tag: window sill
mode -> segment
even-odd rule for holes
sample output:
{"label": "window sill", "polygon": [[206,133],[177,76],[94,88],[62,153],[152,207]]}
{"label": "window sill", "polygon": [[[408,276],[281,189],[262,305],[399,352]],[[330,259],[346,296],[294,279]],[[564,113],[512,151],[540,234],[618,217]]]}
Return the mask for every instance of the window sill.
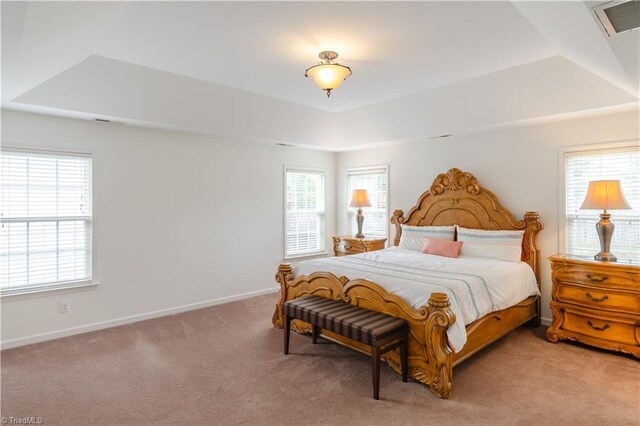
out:
{"label": "window sill", "polygon": [[5,302],[26,299],[30,298],[69,293],[92,290],[97,288],[99,284],[98,282],[85,282],[76,284],[70,283],[53,286],[37,288],[26,288],[13,291],[0,293],[0,301]]}
{"label": "window sill", "polygon": [[285,256],[284,258],[285,260],[298,259],[308,258],[315,257],[323,257],[328,256],[328,252],[324,251],[319,251],[317,252],[305,253],[294,255]]}

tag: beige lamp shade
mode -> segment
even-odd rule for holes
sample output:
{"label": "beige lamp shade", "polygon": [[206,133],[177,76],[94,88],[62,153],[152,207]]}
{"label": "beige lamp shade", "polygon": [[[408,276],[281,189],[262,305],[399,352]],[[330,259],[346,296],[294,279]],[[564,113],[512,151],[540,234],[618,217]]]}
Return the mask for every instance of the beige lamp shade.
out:
{"label": "beige lamp shade", "polygon": [[588,191],[584,201],[581,207],[584,210],[614,210],[631,209],[631,208],[624,196],[619,180],[601,180],[589,182]]}
{"label": "beige lamp shade", "polygon": [[357,208],[365,207],[369,207],[372,205],[368,195],[367,190],[363,189],[357,189],[353,191],[352,198],[350,203],[350,207],[359,207]]}
{"label": "beige lamp shade", "polygon": [[306,76],[312,79],[317,86],[323,90],[327,90],[329,91],[338,88],[352,73],[348,67],[337,64],[321,64],[309,68],[306,72]]}

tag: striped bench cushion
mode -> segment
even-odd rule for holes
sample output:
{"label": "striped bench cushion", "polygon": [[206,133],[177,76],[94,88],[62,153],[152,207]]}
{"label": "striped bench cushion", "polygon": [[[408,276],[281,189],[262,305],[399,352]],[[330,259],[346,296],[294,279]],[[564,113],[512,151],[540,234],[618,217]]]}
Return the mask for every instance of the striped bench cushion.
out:
{"label": "striped bench cushion", "polygon": [[340,301],[336,301],[317,296],[307,296],[297,299],[286,301],[283,306],[283,313],[289,317],[299,319],[321,328],[325,329],[369,345],[375,344],[393,334],[407,334],[407,324],[405,320],[382,313],[362,308]]}

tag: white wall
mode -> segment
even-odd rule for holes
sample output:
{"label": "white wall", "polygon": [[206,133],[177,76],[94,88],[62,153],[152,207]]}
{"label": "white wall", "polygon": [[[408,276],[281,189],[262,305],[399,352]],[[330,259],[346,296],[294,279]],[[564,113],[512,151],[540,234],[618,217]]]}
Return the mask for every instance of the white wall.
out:
{"label": "white wall", "polygon": [[[639,139],[639,119],[637,111],[624,113],[461,136],[449,139],[429,140],[380,148],[342,153],[338,154],[337,199],[337,228],[340,233],[346,231],[346,205],[347,201],[345,169],[350,167],[385,164],[390,164],[390,210],[402,209],[406,212],[415,204],[420,194],[427,190],[436,175],[454,167],[474,173],[482,185],[494,192],[507,208],[519,219],[528,210],[538,211],[545,226],[539,237],[539,246],[543,260],[542,267],[543,318],[550,319],[549,305],[551,288],[549,266],[546,258],[558,251],[559,196],[559,147],[563,146]],[[394,231],[390,229],[390,238],[394,237]]]}
{"label": "white wall", "polygon": [[[2,142],[7,145],[96,151],[96,227],[99,287],[87,291],[2,299],[2,343],[7,347],[173,312],[184,305],[201,306],[221,298],[274,289],[275,266],[282,261],[283,231],[283,165],[323,167],[327,172],[327,250],[331,250],[330,234],[346,231],[346,192],[345,171],[347,167],[390,164],[390,209],[409,209],[437,174],[456,167],[473,172],[484,186],[492,190],[517,217],[527,210],[539,210],[544,227],[539,240],[543,259],[558,251],[558,152],[560,146],[639,139],[638,111],[454,137],[337,154],[164,131],[105,124],[2,110]],[[543,261],[543,317],[549,318],[550,283],[548,263]],[[71,300],[71,313],[59,314],[58,303]]]}
{"label": "white wall", "polygon": [[[172,308],[193,304],[204,303],[231,296],[271,289],[276,286],[273,277],[283,254],[283,165],[320,167],[326,169],[327,204],[326,209],[327,250],[331,250],[330,236],[335,230],[335,154],[331,153],[172,132],[106,124],[2,110],[2,143],[6,145],[96,152],[95,231],[99,287],[79,292],[41,294],[34,297],[2,298],[2,341],[4,347],[80,332],[88,329],[170,312]],[[58,304],[62,300],[71,302],[71,313],[60,314]]]}

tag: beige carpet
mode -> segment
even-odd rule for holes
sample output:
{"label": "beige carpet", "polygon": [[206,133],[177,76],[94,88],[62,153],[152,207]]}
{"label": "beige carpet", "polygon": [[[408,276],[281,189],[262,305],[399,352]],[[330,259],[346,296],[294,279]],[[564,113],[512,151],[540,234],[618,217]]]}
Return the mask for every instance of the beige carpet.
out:
{"label": "beige carpet", "polygon": [[271,317],[277,296],[272,294],[248,300],[10,350],[2,352],[2,417],[42,416],[44,424],[296,424],[370,425],[375,424],[566,424],[639,424],[640,364],[632,358],[565,343],[552,344],[543,339],[543,329],[520,328],[454,370],[454,394],[451,400],[441,400],[431,395],[426,387],[415,382],[405,383],[386,365],[382,368],[380,401],[371,400],[370,358],[326,341],[313,347],[309,337],[292,334],[291,355],[282,355],[282,331],[271,327]]}

